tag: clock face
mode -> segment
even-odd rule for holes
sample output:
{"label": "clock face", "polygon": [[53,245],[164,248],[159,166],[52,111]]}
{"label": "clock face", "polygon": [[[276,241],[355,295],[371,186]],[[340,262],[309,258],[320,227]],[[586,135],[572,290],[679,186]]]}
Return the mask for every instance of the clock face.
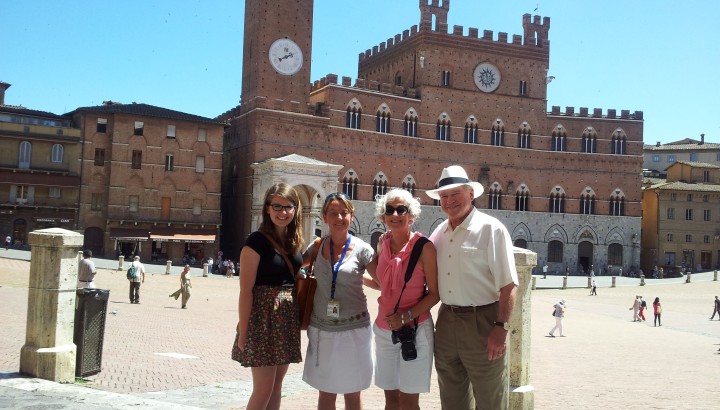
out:
{"label": "clock face", "polygon": [[301,68],[303,64],[303,57],[301,49],[296,43],[289,39],[281,38],[271,44],[269,51],[269,59],[274,69],[279,73],[285,75],[292,75],[298,72]]}
{"label": "clock face", "polygon": [[501,79],[501,74],[497,67],[489,63],[481,63],[476,66],[473,73],[473,77],[475,84],[480,91],[488,93],[494,91],[499,87]]}

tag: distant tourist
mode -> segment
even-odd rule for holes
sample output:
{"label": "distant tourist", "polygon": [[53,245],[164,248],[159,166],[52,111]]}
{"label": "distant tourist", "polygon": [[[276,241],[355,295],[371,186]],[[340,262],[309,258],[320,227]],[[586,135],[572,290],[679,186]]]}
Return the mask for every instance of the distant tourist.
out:
{"label": "distant tourist", "polygon": [[10,235],[8,234],[5,239],[5,245],[6,251],[9,250],[9,247],[12,241],[12,239]]}
{"label": "distant tourist", "polygon": [[557,329],[560,337],[565,337],[563,330],[562,322],[564,317],[564,315],[566,308],[566,301],[563,297],[558,303],[554,305],[554,310],[553,315],[555,318],[556,323],[554,327],[549,331],[549,337],[555,337],[554,333]]}
{"label": "distant tourist", "polygon": [[77,288],[87,288],[91,289],[96,288],[94,281],[94,278],[96,274],[96,268],[92,259],[92,255],[93,255],[91,250],[83,250],[83,258],[80,262],[79,267]]}
{"label": "distant tourist", "polygon": [[130,282],[129,292],[130,304],[139,304],[140,296],[140,289],[141,285],[145,280],[145,272],[144,265],[140,261],[140,257],[135,255],[131,264],[135,269],[134,277],[128,279]]}
{"label": "distant tourist", "polygon": [[636,296],[631,307],[628,309],[633,311],[633,322],[639,322],[640,320],[639,314],[640,304],[640,296]]}
{"label": "distant tourist", "polygon": [[662,308],[659,297],[656,297],[653,303],[654,315],[654,320],[655,326],[661,326],[661,320]]}
{"label": "distant tourist", "polygon": [[182,273],[180,277],[180,288],[175,292],[169,295],[170,297],[174,297],[176,301],[182,294],[181,308],[186,309],[187,302],[190,297],[190,288],[192,288],[191,282],[188,274],[190,270],[190,266],[186,264]]}
{"label": "distant tourist", "polygon": [[717,313],[719,317],[718,320],[720,320],[720,300],[717,295],[716,297],[715,295],[715,299],[713,304],[714,308],[713,313],[710,319],[712,321]]}
{"label": "distant tourist", "polygon": [[646,319],[644,315],[644,311],[647,307],[647,303],[646,302],[641,295],[639,298],[640,303],[638,315],[638,320],[642,319],[642,321],[645,321]]}
{"label": "distant tourist", "polygon": [[591,291],[590,295],[597,295],[597,294],[596,290],[597,286],[595,279],[593,277],[591,285]]}

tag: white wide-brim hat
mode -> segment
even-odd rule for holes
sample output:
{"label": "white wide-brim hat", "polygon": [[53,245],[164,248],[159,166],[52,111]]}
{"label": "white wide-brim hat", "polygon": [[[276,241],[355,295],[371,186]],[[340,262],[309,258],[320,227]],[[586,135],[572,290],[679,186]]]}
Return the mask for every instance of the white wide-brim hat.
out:
{"label": "white wide-brim hat", "polygon": [[454,165],[443,169],[440,180],[439,180],[437,189],[425,191],[427,195],[432,198],[438,200],[440,199],[439,192],[450,189],[460,186],[466,185],[472,188],[474,192],[474,198],[481,196],[484,191],[483,186],[477,182],[469,180],[466,171],[460,166]]}

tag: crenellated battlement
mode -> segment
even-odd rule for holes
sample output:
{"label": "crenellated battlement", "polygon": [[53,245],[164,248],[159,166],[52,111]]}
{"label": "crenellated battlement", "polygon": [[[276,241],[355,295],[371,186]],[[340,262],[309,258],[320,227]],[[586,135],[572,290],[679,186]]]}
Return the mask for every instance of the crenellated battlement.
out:
{"label": "crenellated battlement", "polygon": [[632,120],[643,120],[643,111],[635,111],[632,113],[628,110],[621,110],[619,116],[616,109],[608,109],[606,114],[603,116],[603,109],[599,108],[594,108],[591,114],[587,107],[580,107],[578,112],[575,111],[575,107],[571,106],[565,107],[565,111],[561,111],[561,106],[552,106],[551,111],[547,114],[558,116],[581,117],[615,119]]}
{"label": "crenellated battlement", "polygon": [[[372,91],[411,98],[419,98],[419,93],[417,89],[388,83],[382,83],[372,80],[368,81],[364,79],[356,79],[354,87],[352,84],[352,79],[349,77],[343,76],[339,85],[346,87],[353,87],[357,89]],[[311,92],[314,92],[323,88],[329,85],[338,85],[338,76],[335,74],[329,74],[316,81],[312,84]]]}
{"label": "crenellated battlement", "polygon": [[550,18],[536,15],[531,18],[531,14],[524,14],[523,19],[523,35],[514,35],[510,36],[505,32],[499,32],[496,39],[493,30],[482,30],[482,37],[478,28],[470,27],[465,35],[465,27],[461,25],[454,25],[452,32],[448,34],[447,24],[443,25],[438,24],[434,30],[421,22],[420,28],[416,25],[390,38],[386,41],[359,54],[359,63],[392,49],[400,44],[409,40],[423,31],[433,31],[451,36],[460,37],[483,42],[490,42],[498,44],[538,48],[549,48],[548,32],[550,27]]}

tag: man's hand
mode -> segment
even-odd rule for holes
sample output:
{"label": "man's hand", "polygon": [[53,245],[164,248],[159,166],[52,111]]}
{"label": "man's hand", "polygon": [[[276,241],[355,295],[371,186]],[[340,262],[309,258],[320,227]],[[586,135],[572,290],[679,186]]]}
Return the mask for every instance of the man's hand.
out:
{"label": "man's hand", "polygon": [[505,353],[507,348],[506,344],[507,336],[508,331],[499,326],[494,325],[492,329],[488,338],[487,349],[488,356],[488,360],[496,360],[501,358]]}

